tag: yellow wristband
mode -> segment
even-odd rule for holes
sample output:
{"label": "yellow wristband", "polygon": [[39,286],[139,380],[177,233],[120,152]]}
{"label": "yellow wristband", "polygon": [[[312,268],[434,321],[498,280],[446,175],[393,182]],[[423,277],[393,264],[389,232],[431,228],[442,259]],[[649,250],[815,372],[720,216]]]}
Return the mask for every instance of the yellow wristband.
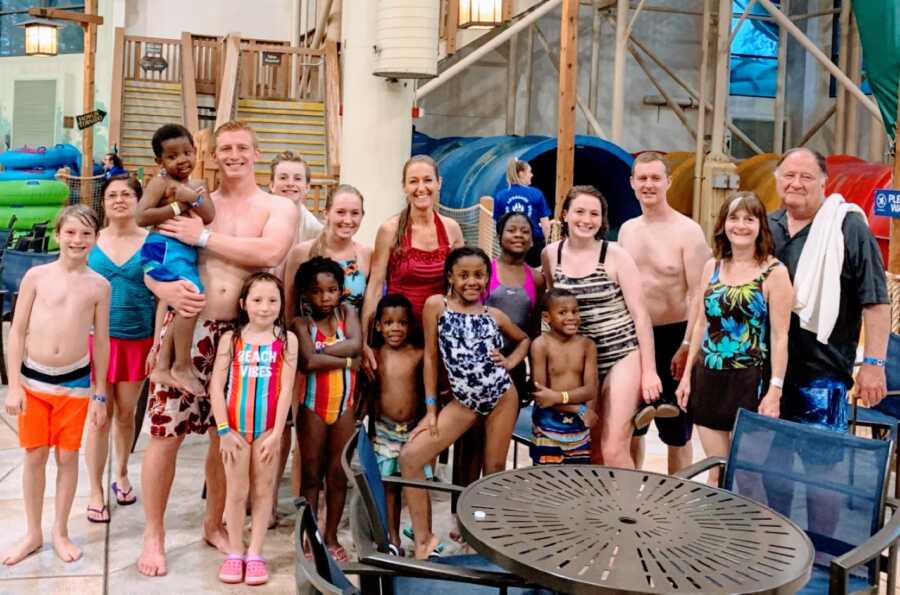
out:
{"label": "yellow wristband", "polygon": [[561,392],[562,400],[562,404],[568,404],[570,399],[570,397],[568,391],[563,391]]}
{"label": "yellow wristband", "polygon": [[227,422],[223,422],[218,424],[217,425],[217,429],[223,429],[229,427],[229,423]]}
{"label": "yellow wristband", "polygon": [[346,368],[349,369],[352,367],[352,359],[351,357],[347,357],[346,360]]}
{"label": "yellow wristband", "polygon": [[170,205],[175,215],[176,216],[177,216],[181,215],[181,211],[180,206],[178,202],[171,202]]}

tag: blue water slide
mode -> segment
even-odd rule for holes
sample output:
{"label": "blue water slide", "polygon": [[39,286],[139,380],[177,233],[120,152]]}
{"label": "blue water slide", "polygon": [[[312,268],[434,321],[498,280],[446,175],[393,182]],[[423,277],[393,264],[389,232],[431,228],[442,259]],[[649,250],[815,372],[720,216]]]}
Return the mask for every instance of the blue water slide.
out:
{"label": "blue water slide", "polygon": [[[506,186],[506,169],[508,161],[513,157],[530,163],[534,174],[533,185],[544,193],[552,210],[555,202],[556,156],[557,138],[542,136],[502,136],[475,138],[434,139],[415,132],[413,144],[414,152],[430,153],[438,163],[442,177],[441,204],[453,208],[466,208],[477,204],[481,196],[493,196]],[[574,183],[578,185],[589,184],[600,190],[607,199],[609,206],[609,218],[612,238],[623,222],[640,214],[640,207],[629,184],[629,177],[633,156],[617,145],[595,136],[577,135],[575,139]]]}

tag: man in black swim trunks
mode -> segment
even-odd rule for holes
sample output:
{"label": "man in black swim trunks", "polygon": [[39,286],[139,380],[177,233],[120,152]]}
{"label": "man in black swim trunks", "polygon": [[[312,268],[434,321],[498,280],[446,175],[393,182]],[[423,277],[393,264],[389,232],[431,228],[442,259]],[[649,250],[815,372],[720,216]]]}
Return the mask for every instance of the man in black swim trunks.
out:
{"label": "man in black swim trunks", "polygon": [[[674,473],[691,464],[693,456],[691,443],[692,422],[689,414],[681,410],[673,417],[663,417],[664,408],[675,403],[675,391],[685,366],[693,318],[691,304],[700,290],[700,278],[703,266],[712,255],[700,226],[692,220],[673,209],[667,202],[667,192],[672,182],[668,164],[659,153],[647,152],[637,156],[632,167],[631,185],[642,208],[642,215],[623,224],[619,233],[618,242],[634,259],[641,274],[644,298],[653,326],[657,372],[662,382],[663,390],[656,409],[655,421],[661,439],[668,447],[668,473]],[[632,456],[638,469],[643,461],[643,438],[649,427],[636,429],[632,441]],[[669,406],[669,413],[676,412]]]}

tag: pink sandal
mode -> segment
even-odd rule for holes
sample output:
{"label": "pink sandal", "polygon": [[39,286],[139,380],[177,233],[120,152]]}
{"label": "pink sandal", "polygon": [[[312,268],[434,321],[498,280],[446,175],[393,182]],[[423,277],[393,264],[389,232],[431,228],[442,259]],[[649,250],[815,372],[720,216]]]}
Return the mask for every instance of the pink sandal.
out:
{"label": "pink sandal", "polygon": [[243,555],[233,554],[229,554],[220,568],[219,574],[219,578],[223,583],[230,584],[234,584],[241,583],[244,579],[244,572],[245,564]]}
{"label": "pink sandal", "polygon": [[255,586],[262,585],[268,582],[269,576],[265,559],[260,556],[248,556],[246,562],[246,569],[244,581],[246,585]]}

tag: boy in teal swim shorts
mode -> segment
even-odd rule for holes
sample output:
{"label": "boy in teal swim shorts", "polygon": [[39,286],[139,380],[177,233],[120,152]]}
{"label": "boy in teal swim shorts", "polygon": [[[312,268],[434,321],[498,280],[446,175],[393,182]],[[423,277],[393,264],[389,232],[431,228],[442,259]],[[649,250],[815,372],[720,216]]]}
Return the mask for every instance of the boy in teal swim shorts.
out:
{"label": "boy in teal swim shorts", "polygon": [[[152,145],[156,161],[160,168],[160,174],[149,183],[137,208],[137,223],[142,226],[155,226],[175,217],[196,213],[206,226],[212,222],[215,214],[213,203],[203,182],[189,179],[196,162],[196,149],[190,132],[180,124],[166,124],[153,134]],[[184,318],[176,313],[171,332],[163,337],[156,366],[150,376],[151,383],[174,386],[193,394],[203,394],[204,388],[195,371],[190,356],[196,318]],[[187,280],[202,294],[203,288],[197,268],[197,248],[153,231],[147,237],[141,251],[144,273],[156,281],[165,282]],[[201,235],[200,248],[208,235]]]}

